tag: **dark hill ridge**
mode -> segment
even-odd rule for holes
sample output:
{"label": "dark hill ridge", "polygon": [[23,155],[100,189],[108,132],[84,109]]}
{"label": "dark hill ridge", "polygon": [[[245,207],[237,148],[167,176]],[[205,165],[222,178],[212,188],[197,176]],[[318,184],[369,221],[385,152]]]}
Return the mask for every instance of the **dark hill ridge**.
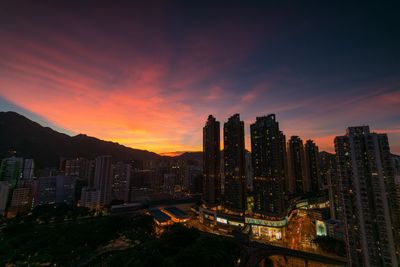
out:
{"label": "dark hill ridge", "polygon": [[135,160],[149,160],[160,159],[161,156],[153,152],[126,147],[117,143],[102,140],[81,134],[72,137],[66,134],[58,132],[48,127],[44,127],[15,112],[0,112],[0,158],[7,156],[9,151],[16,151],[18,156],[30,158],[34,158],[39,167],[58,166],[60,157],[77,157],[94,158],[99,155],[111,155],[116,160],[124,161]]}
{"label": "dark hill ridge", "polygon": [[191,151],[193,152],[187,151],[189,152],[185,152],[178,156],[173,157],[182,160],[193,160],[202,161],[203,159],[203,155],[202,151]]}

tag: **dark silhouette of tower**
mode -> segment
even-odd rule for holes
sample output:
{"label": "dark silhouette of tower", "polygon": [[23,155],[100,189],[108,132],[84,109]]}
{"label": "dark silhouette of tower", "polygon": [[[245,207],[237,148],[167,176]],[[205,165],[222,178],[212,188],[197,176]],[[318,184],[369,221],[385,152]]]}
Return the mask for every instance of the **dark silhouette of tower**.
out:
{"label": "dark silhouette of tower", "polygon": [[221,185],[220,164],[221,160],[220,145],[220,122],[215,119],[212,115],[209,115],[208,119],[203,129],[203,195],[203,200],[206,204],[210,205],[214,205],[220,203],[221,199]]}
{"label": "dark silhouette of tower", "polygon": [[224,125],[224,159],[225,181],[225,186],[224,203],[226,208],[240,212],[245,210],[246,206],[246,188],[245,165],[245,154],[244,131],[244,122],[240,120],[239,114],[236,114],[231,117],[228,120]]}
{"label": "dark silhouette of tower", "polygon": [[304,152],[303,141],[297,136],[292,136],[288,142],[287,152],[288,158],[288,163],[289,185],[289,191],[297,195],[301,195],[307,192],[308,185],[308,181],[306,180],[305,167],[305,157]]}
{"label": "dark silhouette of tower", "polygon": [[274,113],[270,115],[256,118],[256,122],[250,126],[251,132],[252,162],[254,175],[253,184],[254,206],[253,212],[269,215],[277,215],[282,214],[285,210],[285,200],[286,150],[285,137],[279,129],[279,123],[276,121]]}
{"label": "dark silhouette of tower", "polygon": [[306,185],[305,191],[307,192],[318,193],[322,187],[320,179],[319,160],[319,153],[318,146],[311,140],[307,140],[304,146],[305,162],[305,178],[307,182]]}

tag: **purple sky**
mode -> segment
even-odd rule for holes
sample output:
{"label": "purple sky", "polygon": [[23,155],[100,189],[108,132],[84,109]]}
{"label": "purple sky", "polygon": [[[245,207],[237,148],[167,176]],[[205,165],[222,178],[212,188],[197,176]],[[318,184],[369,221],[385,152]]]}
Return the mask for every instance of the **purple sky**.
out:
{"label": "purple sky", "polygon": [[128,146],[160,152],[202,150],[202,128],[208,115],[212,114],[223,123],[234,113],[239,113],[246,124],[246,145],[249,150],[249,125],[259,116],[275,113],[286,136],[297,135],[304,139],[315,139],[321,150],[332,150],[334,136],[345,134],[345,127],[368,124],[375,131],[388,133],[392,152],[400,154],[400,54],[399,7],[394,3],[361,4],[308,2],[289,1],[276,6],[220,1],[179,2],[169,1],[153,2],[147,5],[124,1],[117,4],[88,1],[75,2],[65,1],[3,1],[0,7],[0,110],[15,110],[46,125],[54,126],[69,134],[85,133],[100,138],[119,142]]}

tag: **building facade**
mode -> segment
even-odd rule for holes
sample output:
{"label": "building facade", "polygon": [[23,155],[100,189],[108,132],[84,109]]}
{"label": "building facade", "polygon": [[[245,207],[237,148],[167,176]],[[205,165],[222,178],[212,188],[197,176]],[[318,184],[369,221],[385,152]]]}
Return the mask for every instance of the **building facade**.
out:
{"label": "building facade", "polygon": [[307,140],[304,146],[305,162],[305,178],[307,182],[305,190],[306,192],[319,193],[319,192],[322,187],[322,183],[320,178],[319,161],[319,150],[317,145],[311,140]]}
{"label": "building facade", "polygon": [[253,210],[255,213],[259,213],[267,215],[279,215],[285,212],[285,183],[286,169],[285,165],[286,161],[285,137],[279,129],[279,123],[276,121],[275,114],[262,117],[257,117],[255,123],[250,126],[251,132],[252,162],[254,175],[253,184],[254,207]]}
{"label": "building facade", "polygon": [[228,120],[224,125],[224,169],[225,177],[224,200],[224,206],[228,209],[239,212],[246,210],[246,187],[245,164],[245,154],[244,131],[244,122],[240,120],[239,114],[235,114],[228,119]]}
{"label": "building facade", "polygon": [[212,115],[210,115],[203,129],[203,196],[203,200],[206,204],[211,206],[219,204],[221,201],[221,183],[220,166],[221,162],[220,139],[220,122],[215,119]]}
{"label": "building facade", "polygon": [[345,136],[335,137],[335,146],[338,168],[338,175],[340,184],[346,234],[346,243],[349,266],[399,266],[397,250],[400,243],[397,233],[399,229],[398,222],[398,206],[396,210],[393,192],[394,187],[393,168],[388,141],[386,134],[370,133],[369,126],[349,127]]}
{"label": "building facade", "polygon": [[287,148],[288,166],[288,184],[289,190],[292,194],[297,195],[301,195],[307,192],[307,190],[309,187],[309,181],[306,180],[305,163],[305,158],[303,142],[298,136],[292,136],[288,142]]}
{"label": "building facade", "polygon": [[342,214],[342,208],[341,199],[340,192],[341,194],[340,185],[338,179],[337,172],[336,155],[324,151],[319,153],[320,173],[322,188],[325,191],[327,191],[330,203],[330,214],[331,218],[341,220],[343,219]]}
{"label": "building facade", "polygon": [[12,197],[9,209],[9,213],[15,215],[19,213],[25,213],[31,210],[32,206],[32,188],[30,187],[21,187],[13,190],[12,195]]}
{"label": "building facade", "polygon": [[113,172],[112,181],[112,186],[111,199],[126,202],[128,202],[129,198],[129,183],[132,172],[132,168],[131,165],[123,162],[119,162],[117,163],[112,165]]}
{"label": "building facade", "polygon": [[0,167],[0,181],[6,181],[13,187],[17,187],[20,182],[22,178],[22,174],[23,166],[24,161],[23,158],[16,157],[12,157],[6,158],[2,160]]}
{"label": "building facade", "polygon": [[66,159],[64,165],[65,163],[65,175],[68,176],[75,176],[87,181],[90,186],[93,186],[94,170],[94,161],[83,158],[74,158],[72,159]]}
{"label": "building facade", "polygon": [[55,175],[57,176],[41,177],[35,182],[34,206],[39,205],[49,204],[64,203],[74,203],[75,199],[75,183],[76,177],[60,175]]}
{"label": "building facade", "polygon": [[80,206],[82,206],[91,209],[99,209],[100,207],[100,191],[97,189],[95,188],[85,187],[81,189]]}
{"label": "building facade", "polygon": [[95,159],[94,187],[100,191],[100,205],[105,206],[109,205],[111,201],[112,175],[112,171],[111,156],[100,156]]}

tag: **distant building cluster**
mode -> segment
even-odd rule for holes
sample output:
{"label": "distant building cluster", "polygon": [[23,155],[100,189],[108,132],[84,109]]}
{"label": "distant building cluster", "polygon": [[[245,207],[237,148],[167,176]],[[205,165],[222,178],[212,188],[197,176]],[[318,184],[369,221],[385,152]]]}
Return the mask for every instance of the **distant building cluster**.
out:
{"label": "distant building cluster", "polygon": [[[269,240],[280,240],[286,233],[285,227],[294,212],[301,212],[302,206],[307,209],[326,208],[328,212],[307,212],[313,216],[317,235],[328,235],[345,241],[350,266],[398,266],[400,251],[400,157],[390,153],[387,135],[371,133],[368,126],[349,127],[346,134],[335,138],[335,154],[319,152],[318,147],[313,140],[303,141],[299,136],[291,136],[287,141],[274,114],[257,118],[250,126],[251,146],[251,153],[245,149],[244,134],[244,122],[240,120],[239,114],[234,114],[223,126],[222,143],[220,139],[220,122],[210,114],[203,129],[203,205],[200,211],[203,222],[220,227],[242,227],[247,224],[254,236],[263,236]],[[224,148],[221,152],[221,142]]]}
{"label": "distant building cluster", "polygon": [[62,157],[58,168],[35,169],[34,160],[21,158],[13,156],[2,160],[0,167],[0,216],[13,217],[20,213],[26,213],[38,205],[66,203],[98,210],[108,209],[112,205],[116,205],[126,203],[151,201],[198,196],[202,193],[202,171],[201,160],[191,159],[183,160],[168,158],[158,160],[123,162],[115,162],[111,156],[103,155],[94,159],[78,158],[68,158]]}

